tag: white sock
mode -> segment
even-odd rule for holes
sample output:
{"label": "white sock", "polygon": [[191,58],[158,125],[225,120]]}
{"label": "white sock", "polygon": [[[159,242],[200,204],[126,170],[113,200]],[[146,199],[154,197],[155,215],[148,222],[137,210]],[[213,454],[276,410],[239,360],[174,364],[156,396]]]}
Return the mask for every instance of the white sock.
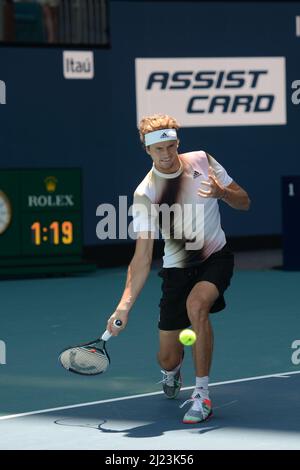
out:
{"label": "white sock", "polygon": [[170,371],[164,370],[165,373],[169,375],[169,374],[171,375],[175,375],[181,367],[182,365],[182,360],[174,369]]}
{"label": "white sock", "polygon": [[202,377],[196,377],[196,385],[193,394],[194,397],[198,392],[202,398],[204,398],[208,399],[209,397],[208,384],[209,380],[209,376],[206,376]]}

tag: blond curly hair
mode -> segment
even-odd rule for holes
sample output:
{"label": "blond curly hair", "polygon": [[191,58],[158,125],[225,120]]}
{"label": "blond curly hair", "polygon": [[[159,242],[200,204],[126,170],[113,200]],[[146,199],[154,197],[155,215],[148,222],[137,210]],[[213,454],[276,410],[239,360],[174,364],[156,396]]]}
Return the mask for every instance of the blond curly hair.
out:
{"label": "blond curly hair", "polygon": [[162,129],[174,129],[179,130],[179,125],[176,119],[168,115],[164,114],[155,114],[150,116],[146,116],[141,119],[138,130],[139,130],[140,139],[143,144],[145,144],[145,140],[144,138],[145,134]]}

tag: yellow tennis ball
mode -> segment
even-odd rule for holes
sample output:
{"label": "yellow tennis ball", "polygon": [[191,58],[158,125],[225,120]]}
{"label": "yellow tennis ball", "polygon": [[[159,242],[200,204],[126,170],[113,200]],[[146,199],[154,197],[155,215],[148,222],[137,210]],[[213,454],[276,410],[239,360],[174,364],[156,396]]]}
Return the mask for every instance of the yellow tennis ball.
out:
{"label": "yellow tennis ball", "polygon": [[190,329],[185,329],[180,332],[179,337],[180,342],[184,345],[189,346],[193,345],[196,340],[196,335],[194,331]]}

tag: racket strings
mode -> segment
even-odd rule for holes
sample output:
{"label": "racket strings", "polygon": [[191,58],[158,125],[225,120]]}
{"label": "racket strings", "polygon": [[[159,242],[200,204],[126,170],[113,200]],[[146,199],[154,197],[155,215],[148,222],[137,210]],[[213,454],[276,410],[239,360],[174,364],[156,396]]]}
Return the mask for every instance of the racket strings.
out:
{"label": "racket strings", "polygon": [[82,374],[92,375],[103,372],[106,370],[109,364],[109,359],[105,353],[94,349],[90,350],[82,347],[78,347],[76,348],[72,348],[62,353],[61,357],[61,361],[64,367],[75,371]]}

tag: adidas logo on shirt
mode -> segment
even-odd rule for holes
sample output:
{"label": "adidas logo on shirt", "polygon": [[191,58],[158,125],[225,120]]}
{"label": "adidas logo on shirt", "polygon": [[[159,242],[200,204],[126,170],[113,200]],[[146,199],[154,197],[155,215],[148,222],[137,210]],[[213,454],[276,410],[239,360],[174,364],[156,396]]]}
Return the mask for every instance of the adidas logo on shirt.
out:
{"label": "adidas logo on shirt", "polygon": [[199,173],[199,172],[195,170],[193,173],[193,179],[194,179],[201,175],[201,173]]}

